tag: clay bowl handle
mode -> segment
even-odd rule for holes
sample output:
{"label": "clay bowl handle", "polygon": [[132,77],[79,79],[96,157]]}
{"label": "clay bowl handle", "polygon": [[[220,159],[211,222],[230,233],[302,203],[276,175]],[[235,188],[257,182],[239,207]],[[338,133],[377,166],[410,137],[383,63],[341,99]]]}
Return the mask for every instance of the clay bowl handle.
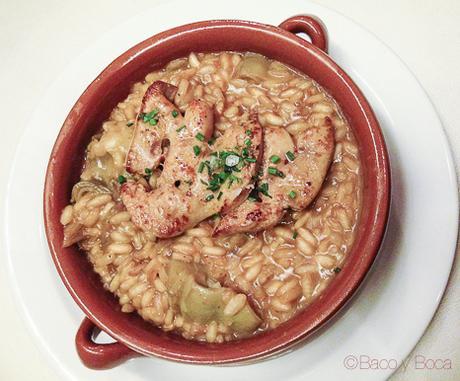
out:
{"label": "clay bowl handle", "polygon": [[98,327],[92,323],[92,321],[85,317],[77,333],[75,341],[78,354],[84,365],[92,369],[106,369],[111,368],[131,358],[136,357],[141,355],[122,344],[118,342],[107,344],[99,344],[94,342],[93,339],[94,335],[99,331]]}
{"label": "clay bowl handle", "polygon": [[287,31],[295,34],[298,33],[305,33],[311,38],[312,44],[327,53],[328,51],[328,39],[327,30],[324,24],[317,17],[309,15],[298,15],[290,18],[282,22],[279,27]]}

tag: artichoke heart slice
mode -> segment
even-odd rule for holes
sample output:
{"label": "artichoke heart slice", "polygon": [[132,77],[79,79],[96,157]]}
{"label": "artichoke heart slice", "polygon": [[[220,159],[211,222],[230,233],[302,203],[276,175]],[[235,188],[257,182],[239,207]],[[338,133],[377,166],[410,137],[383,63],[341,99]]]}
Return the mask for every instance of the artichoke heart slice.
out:
{"label": "artichoke heart slice", "polygon": [[240,77],[248,79],[257,80],[262,80],[266,79],[269,64],[268,64],[267,60],[260,56],[256,55],[249,56],[245,56],[242,60],[237,69]]}
{"label": "artichoke heart slice", "polygon": [[205,287],[196,282],[194,274],[198,270],[191,265],[178,261],[172,260],[169,269],[169,281],[170,291],[177,296],[178,306],[182,315],[190,320],[205,324],[215,321],[231,327],[234,332],[245,334],[253,332],[260,324],[261,320],[247,302],[243,308],[236,314],[232,316],[227,316],[223,313],[225,306],[223,299],[224,292],[228,289],[224,287],[212,288]]}

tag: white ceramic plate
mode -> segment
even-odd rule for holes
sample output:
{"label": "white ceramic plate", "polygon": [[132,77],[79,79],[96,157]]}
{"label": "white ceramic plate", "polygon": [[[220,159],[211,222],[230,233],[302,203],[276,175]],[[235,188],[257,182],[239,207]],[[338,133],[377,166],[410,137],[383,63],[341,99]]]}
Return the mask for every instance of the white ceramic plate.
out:
{"label": "white ceramic plate", "polygon": [[[428,98],[411,73],[392,52],[372,35],[345,17],[312,3],[288,1],[280,9],[278,1],[265,1],[263,7],[247,0],[234,0],[230,2],[200,1],[165,4],[150,10],[143,10],[141,14],[116,28],[99,40],[56,80],[35,112],[18,149],[7,192],[4,240],[12,285],[28,326],[52,364],[65,380],[144,380],[167,376],[167,380],[247,380],[262,379],[266,381],[319,379],[362,380],[386,379],[392,372],[394,367],[401,364],[423,333],[434,313],[442,296],[452,263],[457,232],[457,191],[451,156],[440,122]],[[393,202],[388,231],[383,247],[371,272],[357,294],[339,316],[301,348],[279,358],[253,365],[226,368],[184,365],[157,359],[137,359],[111,370],[99,372],[88,370],[80,363],[74,348],[74,336],[83,316],[60,281],[49,254],[44,234],[42,218],[42,190],[46,165],[51,148],[66,114],[87,85],[113,59],[129,47],[155,33],[188,22],[217,18],[239,18],[277,24],[296,13],[310,13],[319,16],[328,27],[330,36],[330,54],[351,76],[366,94],[381,123],[391,156],[393,183]],[[381,360],[392,360],[380,370],[346,369],[357,365],[353,357],[362,355]]]}

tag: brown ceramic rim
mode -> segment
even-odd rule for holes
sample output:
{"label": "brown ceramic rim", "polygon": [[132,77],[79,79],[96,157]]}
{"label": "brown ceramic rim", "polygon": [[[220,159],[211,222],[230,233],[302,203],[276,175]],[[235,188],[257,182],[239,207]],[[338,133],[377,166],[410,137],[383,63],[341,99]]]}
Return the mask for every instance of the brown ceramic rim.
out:
{"label": "brown ceramic rim", "polygon": [[[375,259],[384,234],[389,212],[390,194],[390,172],[387,150],[377,119],[363,94],[349,77],[327,54],[327,34],[323,24],[313,16],[299,15],[286,20],[277,27],[248,21],[230,20],[205,21],[181,26],[156,35],[138,44],[113,61],[90,85],[77,101],[66,119],[53,148],[47,170],[44,191],[44,207],[45,229],[52,257],[61,278],[71,295],[87,316],[80,327],[76,339],[77,351],[85,365],[98,369],[113,366],[126,359],[139,355],[155,356],[183,362],[201,364],[217,364],[240,363],[261,359],[286,350],[299,343],[333,316],[355,292]],[[172,59],[187,55],[190,51],[208,52],[225,50],[257,52],[285,63],[307,74],[328,90],[341,106],[355,133],[360,149],[364,180],[363,203],[356,239],[342,270],[320,296],[302,312],[277,328],[250,338],[221,344],[213,344],[189,341],[173,334],[166,333],[146,322],[138,314],[123,314],[115,297],[105,290],[86,258],[76,247],[62,248],[63,229],[59,221],[61,210],[68,203],[71,187],[79,177],[85,147],[113,107],[128,94],[130,86],[151,71],[161,67]],[[113,344],[96,344],[92,339],[97,326],[118,341]],[[310,36],[312,43],[307,42],[293,33],[303,32]]]}

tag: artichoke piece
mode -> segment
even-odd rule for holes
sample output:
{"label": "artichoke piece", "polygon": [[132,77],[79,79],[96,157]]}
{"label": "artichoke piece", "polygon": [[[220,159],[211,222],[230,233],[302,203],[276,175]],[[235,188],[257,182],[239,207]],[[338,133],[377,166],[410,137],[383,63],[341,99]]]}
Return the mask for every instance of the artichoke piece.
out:
{"label": "artichoke piece", "polygon": [[64,227],[64,234],[63,247],[68,247],[80,241],[84,238],[83,227],[80,223],[79,223],[74,222],[69,224]]}
{"label": "artichoke piece", "polygon": [[75,202],[82,198],[85,194],[90,193],[100,194],[105,193],[111,193],[109,188],[108,188],[99,181],[88,181],[82,180],[75,184],[73,187],[71,195],[71,202]]}
{"label": "artichoke piece", "polygon": [[248,303],[234,316],[225,316],[223,312],[225,307],[223,300],[223,295],[226,289],[222,287],[218,288],[208,288],[198,284],[195,280],[194,273],[199,270],[191,265],[176,261],[172,261],[169,270],[169,284],[171,293],[176,294],[181,314],[191,320],[204,324],[214,321],[228,325],[236,332],[245,334],[253,332],[259,325],[261,321]]}
{"label": "artichoke piece", "polygon": [[112,190],[114,183],[116,183],[116,180],[119,175],[124,173],[124,167],[121,168],[115,164],[113,156],[108,153],[104,154],[104,155],[88,159],[81,175],[81,179],[84,181],[91,181],[97,183],[105,184],[107,186]]}
{"label": "artichoke piece", "polygon": [[222,288],[211,289],[202,286],[195,282],[193,276],[189,276],[182,290],[179,303],[181,312],[184,316],[194,321],[205,324],[210,322],[213,320],[219,321],[224,307],[222,304]]}
{"label": "artichoke piece", "polygon": [[232,322],[231,327],[236,332],[247,334],[251,333],[261,324],[261,320],[247,302],[246,304],[242,309],[242,310],[231,318]]}
{"label": "artichoke piece", "polygon": [[244,57],[238,67],[238,72],[240,77],[249,79],[258,80],[262,80],[266,78],[269,65],[267,60],[260,56],[254,55]]}

